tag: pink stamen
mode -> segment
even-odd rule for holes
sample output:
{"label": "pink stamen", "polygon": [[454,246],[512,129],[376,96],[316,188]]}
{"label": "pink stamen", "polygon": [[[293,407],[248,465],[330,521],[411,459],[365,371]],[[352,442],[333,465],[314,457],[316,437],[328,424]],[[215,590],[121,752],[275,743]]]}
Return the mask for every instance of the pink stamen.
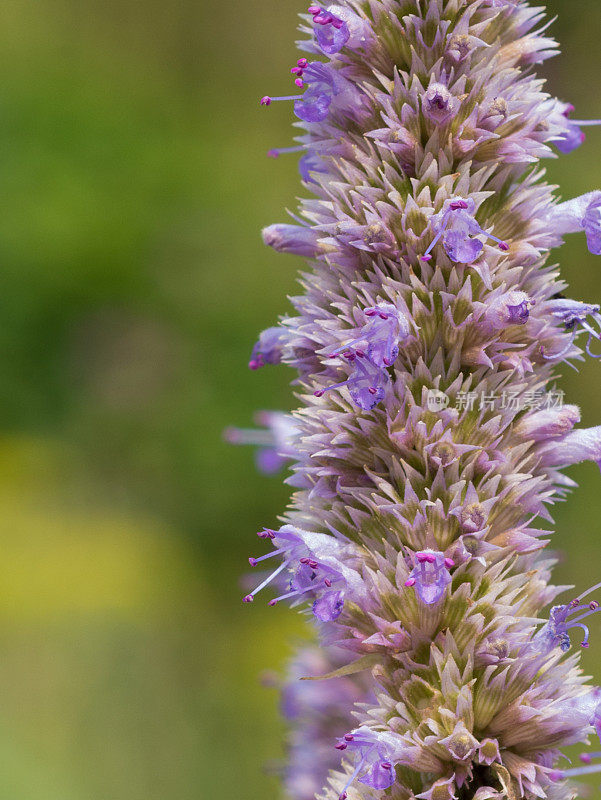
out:
{"label": "pink stamen", "polygon": [[292,95],[288,96],[280,96],[276,97],[266,96],[262,97],[260,101],[260,105],[265,106],[269,106],[272,102],[287,101],[294,101],[302,99],[302,95]]}
{"label": "pink stamen", "polygon": [[272,148],[267,152],[267,156],[273,158],[278,158],[279,155],[291,153],[301,152],[306,149],[306,145],[298,145],[284,148]]}

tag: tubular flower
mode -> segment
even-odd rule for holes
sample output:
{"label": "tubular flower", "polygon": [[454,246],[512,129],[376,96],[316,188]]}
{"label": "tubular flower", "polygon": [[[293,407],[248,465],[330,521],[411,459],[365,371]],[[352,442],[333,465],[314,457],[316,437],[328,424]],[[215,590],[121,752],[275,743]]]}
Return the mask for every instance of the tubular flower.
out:
{"label": "tubular flower", "polygon": [[395,779],[394,767],[398,760],[397,752],[399,745],[394,736],[389,733],[376,732],[365,725],[340,738],[335,747],[340,751],[346,751],[355,755],[355,762],[353,771],[339,795],[339,800],[346,800],[348,787],[356,780],[370,787],[377,789],[387,789],[394,783]]}
{"label": "tubular flower", "polygon": [[475,237],[482,235],[497,242],[500,249],[504,251],[508,250],[507,244],[498,238],[483,230],[474,217],[475,207],[474,199],[453,198],[445,201],[442,210],[432,217],[431,226],[435,235],[421,259],[427,261],[432,259],[431,251],[442,237],[442,243],[447,255],[452,261],[470,264],[478,258],[484,249],[482,241]]}
{"label": "tubular flower", "polygon": [[601,191],[592,191],[574,199],[558,204],[553,210],[550,216],[554,223],[556,233],[563,234],[584,231],[589,251],[595,255],[601,255]]}
{"label": "tubular flower", "polygon": [[251,357],[248,365],[250,369],[255,370],[269,364],[272,365],[281,363],[286,333],[284,329],[280,327],[271,327],[262,331],[252,350]]}
{"label": "tubular flower", "polygon": [[283,252],[310,258],[317,256],[318,250],[319,234],[310,228],[291,224],[275,224],[266,227],[262,232],[264,243],[278,252]]}
{"label": "tubular flower", "polygon": [[581,621],[600,609],[598,601],[592,600],[584,607],[580,605],[583,598],[599,588],[601,584],[597,584],[567,604],[555,606],[551,609],[549,619],[534,639],[534,643],[539,643],[542,648],[549,651],[558,646],[564,652],[570,649],[571,645],[569,630],[576,627],[581,628],[584,634],[581,644],[583,648],[589,648],[589,628]]}
{"label": "tubular flower", "polygon": [[571,104],[557,104],[559,106],[555,115],[557,119],[556,123],[560,131],[552,140],[559,151],[565,154],[569,153],[581,146],[584,142],[586,137],[581,127],[601,125],[601,120],[574,120],[569,118],[574,109]]}
{"label": "tubular flower", "polygon": [[568,341],[558,352],[554,352],[547,355],[544,348],[542,352],[545,358],[551,360],[560,359],[571,352],[575,341],[578,335],[584,332],[588,335],[585,350],[588,355],[594,358],[601,358],[601,352],[595,355],[591,350],[592,339],[601,340],[601,314],[599,305],[592,305],[563,298],[552,299],[548,306],[549,310],[555,318],[562,322],[566,330],[569,334]]}
{"label": "tubular flower", "polygon": [[[272,550],[249,559],[255,571],[272,562],[245,601],[266,595],[275,615],[289,604],[303,610],[316,635],[319,656],[303,667],[312,681],[283,689],[290,727],[286,787],[292,800],[375,800],[379,797],[395,800],[570,800],[577,792],[570,779],[601,770],[601,755],[594,749],[583,752],[584,765],[562,769],[565,749],[601,730],[601,692],[588,685],[578,666],[580,647],[601,646],[595,638],[599,585],[566,600],[550,581],[554,558],[547,553],[553,509],[574,484],[562,470],[587,459],[601,464],[601,427],[579,428],[580,412],[556,390],[559,364],[601,354],[601,312],[595,298],[568,300],[550,253],[568,233],[584,232],[590,252],[601,255],[601,189],[561,203],[536,165],[542,159],[580,147],[587,122],[571,118],[572,107],[547,95],[534,67],[558,53],[541,10],[522,0],[344,0],[301,9],[301,53],[291,68],[294,94],[260,101],[294,121],[297,141],[270,154],[298,153],[304,193],[291,224],[266,226],[263,240],[275,250],[308,258],[299,292],[280,324],[261,333],[250,366],[284,362],[295,371],[294,385],[299,404],[275,450],[289,464],[294,492],[279,529],[258,534]],[[241,433],[229,434],[271,448],[274,440]]]}
{"label": "tubular flower", "polygon": [[269,475],[279,472],[289,460],[295,460],[297,453],[293,444],[298,430],[292,417],[282,412],[270,411],[263,411],[255,414],[255,421],[264,429],[243,429],[231,427],[224,431],[224,439],[232,444],[241,445],[253,445],[257,447],[255,459],[258,470],[264,474]]}
{"label": "tubular flower", "polygon": [[446,588],[451,581],[450,568],[454,566],[454,561],[450,558],[445,558],[442,553],[429,550],[425,550],[415,553],[415,559],[416,565],[412,570],[409,577],[405,582],[405,586],[414,587],[417,595],[423,604],[432,604],[438,602],[443,596]]}

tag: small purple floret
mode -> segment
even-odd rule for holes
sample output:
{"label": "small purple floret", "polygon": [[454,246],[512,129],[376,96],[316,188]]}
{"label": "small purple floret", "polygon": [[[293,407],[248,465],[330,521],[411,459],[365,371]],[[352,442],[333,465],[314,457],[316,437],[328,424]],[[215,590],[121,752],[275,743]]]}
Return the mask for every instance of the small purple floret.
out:
{"label": "small purple floret", "polygon": [[431,218],[431,227],[434,234],[434,238],[421,259],[429,260],[431,251],[440,239],[449,258],[456,263],[471,264],[479,257],[485,245],[475,236],[482,235],[496,242],[501,250],[508,251],[507,243],[484,230],[474,218],[475,208],[475,201],[471,198],[466,199],[456,198],[444,202],[442,210]]}
{"label": "small purple floret", "polygon": [[398,756],[387,735],[373,730],[366,726],[362,726],[339,740],[337,745],[338,749],[344,749],[353,754],[355,759],[355,768],[339,796],[339,800],[344,800],[347,796],[347,789],[356,780],[372,788],[383,790],[392,786],[396,778],[393,766],[398,760]]}
{"label": "small purple floret", "polygon": [[414,587],[420,601],[427,605],[438,602],[443,596],[448,585],[451,581],[449,570],[454,564],[453,560],[445,557],[443,553],[431,550],[425,550],[415,553],[415,564],[404,586]]}

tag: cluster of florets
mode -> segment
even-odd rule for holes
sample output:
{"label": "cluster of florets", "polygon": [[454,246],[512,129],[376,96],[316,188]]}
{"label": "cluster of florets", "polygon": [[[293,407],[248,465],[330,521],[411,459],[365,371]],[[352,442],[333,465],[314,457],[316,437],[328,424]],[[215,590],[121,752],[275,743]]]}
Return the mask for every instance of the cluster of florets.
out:
{"label": "cluster of florets", "polygon": [[295,145],[269,150],[270,157],[297,152],[304,186],[314,194],[288,222],[266,226],[262,239],[274,250],[310,259],[311,272],[302,275],[303,295],[291,299],[297,312],[262,332],[251,353],[250,369],[284,363],[298,370],[296,384],[306,406],[295,413],[263,412],[257,417],[264,430],[228,429],[228,441],[257,445],[257,464],[268,474],[291,464],[295,494],[283,525],[257,534],[272,550],[248,559],[255,570],[271,559],[278,562],[243,599],[248,604],[265,591],[270,607],[285,601],[308,612],[318,630],[323,649],[300,654],[284,692],[284,711],[292,723],[286,785],[293,800],[309,800],[323,787],[324,800],[369,798],[380,791],[400,800],[436,800],[516,798],[566,800],[573,794],[565,779],[601,770],[601,753],[583,753],[584,766],[558,769],[563,747],[601,732],[601,691],[584,685],[572,643],[577,628],[582,648],[589,648],[589,622],[601,607],[591,596],[600,583],[566,603],[553,605],[560,590],[550,584],[550,561],[542,555],[550,532],[534,526],[539,518],[552,521],[548,507],[574,485],[559,470],[587,459],[601,464],[601,426],[581,429],[577,406],[547,403],[556,365],[601,355],[601,306],[567,298],[557,272],[545,264],[547,253],[569,233],[584,232],[590,253],[601,255],[601,190],[559,203],[531,164],[583,145],[585,128],[601,121],[572,119],[573,107],[546,95],[530,68],[558,52],[540,24],[543,14],[520,0],[348,0],[332,6],[311,5],[303,19],[303,54],[290,69],[296,94],[262,97],[261,106],[289,100],[302,132]]}

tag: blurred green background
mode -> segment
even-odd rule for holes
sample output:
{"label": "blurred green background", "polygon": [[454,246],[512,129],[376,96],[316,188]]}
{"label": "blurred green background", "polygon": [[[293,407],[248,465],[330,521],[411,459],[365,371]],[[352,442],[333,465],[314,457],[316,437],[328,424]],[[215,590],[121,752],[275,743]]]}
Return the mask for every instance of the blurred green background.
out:
{"label": "blurred green background", "polygon": [[[257,684],[261,671],[282,665],[293,639],[306,635],[297,617],[286,610],[242,606],[239,582],[257,529],[274,521],[289,496],[280,479],[257,476],[251,450],[224,445],[220,433],[226,425],[249,425],[254,409],[288,408],[291,400],[285,368],[250,373],[245,367],[255,335],[285,309],[300,262],[264,249],[258,232],[264,224],[283,220],[299,189],[295,158],[265,159],[268,147],[286,145],[291,137],[289,108],[259,109],[258,97],[287,88],[299,1],[289,0],[199,2],[192,0],[6,0],[0,15],[0,598],[0,800],[141,800],[209,798],[253,800],[277,796],[277,782],[262,765],[280,758],[282,733],[275,694]],[[601,116],[599,91],[601,6],[597,1],[552,0],[549,11],[561,15],[553,30],[565,53],[544,70],[556,94],[576,105],[576,116]],[[556,547],[566,555],[557,577],[582,588],[599,579],[601,475],[590,463],[571,472],[582,486],[559,511]],[[566,197],[601,185],[601,130],[591,129],[585,147],[547,166]],[[601,301],[601,261],[588,254],[583,235],[560,251],[565,275],[576,298]],[[601,365],[590,361],[563,382],[571,401],[581,404],[585,425],[600,423]],[[600,625],[585,662],[599,681]]]}

